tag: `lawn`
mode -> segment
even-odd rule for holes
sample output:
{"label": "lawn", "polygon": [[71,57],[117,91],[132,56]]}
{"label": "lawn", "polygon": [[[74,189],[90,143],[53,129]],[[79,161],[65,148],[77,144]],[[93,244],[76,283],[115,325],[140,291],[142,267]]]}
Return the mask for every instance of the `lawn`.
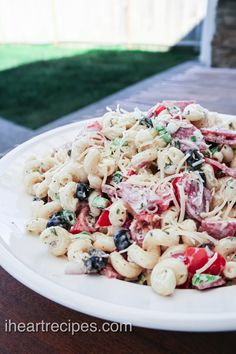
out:
{"label": "lawn", "polygon": [[149,76],[167,69],[175,65],[195,57],[196,53],[192,49],[179,47],[166,52],[157,52],[117,49],[103,49],[83,50],[74,48],[47,46],[5,46],[0,46],[0,116],[30,128],[35,129],[60,117],[87,105]]}

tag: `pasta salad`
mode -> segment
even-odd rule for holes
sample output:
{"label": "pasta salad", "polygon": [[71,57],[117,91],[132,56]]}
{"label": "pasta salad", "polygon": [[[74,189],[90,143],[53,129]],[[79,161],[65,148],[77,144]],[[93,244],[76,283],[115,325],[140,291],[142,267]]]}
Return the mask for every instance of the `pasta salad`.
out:
{"label": "pasta salad", "polygon": [[81,130],[74,141],[58,148],[41,157],[35,155],[26,162],[24,170],[24,179],[27,192],[33,196],[32,209],[32,219],[26,226],[28,233],[39,235],[54,256],[66,257],[68,261],[65,270],[66,274],[99,274],[118,279],[150,286],[157,293],[164,296],[171,295],[176,288],[193,288],[201,290],[231,284],[236,278],[236,128],[235,123],[222,120],[217,113],[209,111],[193,101],[165,101],[157,104],[146,113],[136,109],[132,112],[126,112],[118,107],[114,112],[110,108],[102,118],[88,123],[86,129]]}

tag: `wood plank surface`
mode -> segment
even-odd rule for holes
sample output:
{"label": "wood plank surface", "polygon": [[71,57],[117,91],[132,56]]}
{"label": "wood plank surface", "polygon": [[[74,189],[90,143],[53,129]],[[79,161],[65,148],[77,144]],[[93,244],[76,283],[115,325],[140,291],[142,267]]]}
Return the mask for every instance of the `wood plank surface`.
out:
{"label": "wood plank surface", "polygon": [[48,332],[28,333],[13,332],[9,333],[5,331],[5,325],[6,321],[10,320],[17,323],[22,322],[27,323],[32,322],[36,323],[41,321],[63,323],[68,321],[81,323],[85,322],[89,324],[94,321],[99,329],[101,329],[104,321],[66,308],[47,299],[39,295],[18,282],[2,269],[0,269],[1,288],[0,293],[1,302],[0,305],[0,321],[1,325],[0,338],[0,353],[3,354],[68,354],[143,354],[231,354],[235,353],[235,344],[236,332],[214,333],[193,333],[162,331],[133,327],[131,332],[113,333],[96,332],[96,333],[87,332],[83,333],[79,332],[74,334],[59,332],[55,333],[51,331]]}

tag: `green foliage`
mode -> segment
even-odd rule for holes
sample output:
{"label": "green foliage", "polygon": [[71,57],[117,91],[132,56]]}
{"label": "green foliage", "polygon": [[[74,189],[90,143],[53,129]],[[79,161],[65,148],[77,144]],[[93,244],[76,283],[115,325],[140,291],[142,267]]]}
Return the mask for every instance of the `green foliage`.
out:
{"label": "green foliage", "polygon": [[155,52],[134,50],[130,51],[121,49],[104,49],[82,50],[49,46],[0,46],[0,83],[0,116],[30,128],[35,129],[54,120],[100,99],[140,80],[169,68],[184,61],[194,58],[196,54],[191,48],[175,48],[167,52]]}

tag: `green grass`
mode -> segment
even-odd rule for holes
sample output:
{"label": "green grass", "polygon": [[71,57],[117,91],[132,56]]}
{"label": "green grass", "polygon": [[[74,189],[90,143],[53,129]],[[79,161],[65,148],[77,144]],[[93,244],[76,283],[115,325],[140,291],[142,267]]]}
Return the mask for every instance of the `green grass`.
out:
{"label": "green grass", "polygon": [[84,50],[73,48],[64,48],[49,46],[0,46],[0,116],[30,128],[35,129],[56,119],[91,103],[149,76],[167,69],[182,62],[193,58],[197,55],[192,49],[184,48],[175,48],[168,52],[130,51],[120,49]]}
{"label": "green grass", "polygon": [[43,61],[48,60],[69,57],[75,55],[79,55],[84,53],[89,50],[85,48],[83,49],[76,47],[64,46],[42,45],[12,45],[6,44],[8,45],[0,45],[0,71],[12,68],[24,64],[31,63],[43,60]]}

